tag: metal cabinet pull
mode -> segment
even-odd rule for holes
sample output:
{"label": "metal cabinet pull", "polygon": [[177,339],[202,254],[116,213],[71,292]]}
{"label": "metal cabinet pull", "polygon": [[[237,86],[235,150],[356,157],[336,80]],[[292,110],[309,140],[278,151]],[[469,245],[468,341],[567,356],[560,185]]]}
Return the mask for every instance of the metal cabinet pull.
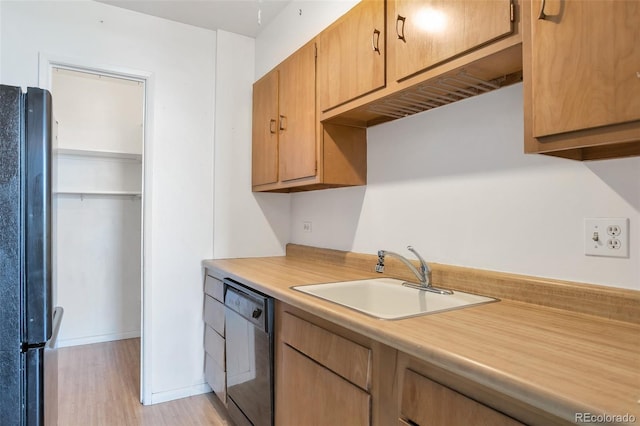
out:
{"label": "metal cabinet pull", "polygon": [[540,11],[538,17],[539,20],[544,20],[548,17],[547,16],[544,11],[546,2],[546,0],[542,0],[541,5]]}
{"label": "metal cabinet pull", "polygon": [[374,52],[380,53],[379,45],[380,31],[376,29],[374,29],[372,36],[372,48]]}
{"label": "metal cabinet pull", "polygon": [[[405,36],[404,33],[405,22],[406,18],[400,15],[397,16],[396,25],[396,31],[398,39],[402,40],[402,41],[406,42]],[[400,31],[397,25],[401,22],[402,23],[401,32]]]}
{"label": "metal cabinet pull", "polygon": [[275,129],[276,124],[276,120],[274,119],[270,119],[270,125],[269,127],[271,135],[276,133],[276,127]]}
{"label": "metal cabinet pull", "polygon": [[286,116],[282,115],[280,115],[279,118],[279,130],[283,131],[286,130]]}

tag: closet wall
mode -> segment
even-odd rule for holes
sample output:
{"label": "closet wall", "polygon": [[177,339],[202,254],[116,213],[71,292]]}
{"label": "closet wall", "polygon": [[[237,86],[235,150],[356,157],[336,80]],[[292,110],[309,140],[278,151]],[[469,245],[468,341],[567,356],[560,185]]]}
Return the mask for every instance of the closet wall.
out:
{"label": "closet wall", "polygon": [[144,85],[140,82],[56,68],[52,77],[53,111],[58,124],[57,148],[53,151],[57,169],[54,185],[55,233],[54,245],[55,263],[54,283],[57,288],[57,304],[65,308],[65,315],[59,338],[60,346],[78,345],[140,336],[141,276],[141,212]]}

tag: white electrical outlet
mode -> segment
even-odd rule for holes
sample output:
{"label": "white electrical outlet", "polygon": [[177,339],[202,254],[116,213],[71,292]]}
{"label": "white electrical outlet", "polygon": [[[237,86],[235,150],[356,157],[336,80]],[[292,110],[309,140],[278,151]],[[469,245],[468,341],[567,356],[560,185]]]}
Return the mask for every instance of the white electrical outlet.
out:
{"label": "white electrical outlet", "polygon": [[629,218],[584,218],[584,231],[585,255],[612,257],[629,257]]}
{"label": "white electrical outlet", "polygon": [[312,222],[308,221],[304,221],[306,222],[303,222],[303,231],[307,233],[311,233],[312,231]]}

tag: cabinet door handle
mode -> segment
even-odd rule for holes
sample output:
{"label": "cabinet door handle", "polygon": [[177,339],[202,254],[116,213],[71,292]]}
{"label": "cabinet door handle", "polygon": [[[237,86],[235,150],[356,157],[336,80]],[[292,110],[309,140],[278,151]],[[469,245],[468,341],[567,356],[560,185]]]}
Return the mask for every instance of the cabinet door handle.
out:
{"label": "cabinet door handle", "polygon": [[271,135],[276,133],[276,120],[274,119],[270,119],[270,125],[269,127]]}
{"label": "cabinet door handle", "polygon": [[279,118],[279,130],[283,131],[286,130],[286,116],[282,115],[280,115]]}
{"label": "cabinet door handle", "polygon": [[[400,15],[397,16],[396,25],[396,31],[398,39],[402,40],[402,41],[406,42],[405,36],[404,33],[405,22],[406,18]],[[401,31],[400,32],[399,25],[400,21],[402,23],[401,27]]]}
{"label": "cabinet door handle", "polygon": [[379,45],[380,31],[376,29],[374,29],[372,36],[372,48],[374,52],[380,53]]}
{"label": "cabinet door handle", "polygon": [[542,0],[541,3],[540,11],[538,17],[539,20],[544,20],[548,17],[547,16],[544,11],[546,2],[546,0]]}

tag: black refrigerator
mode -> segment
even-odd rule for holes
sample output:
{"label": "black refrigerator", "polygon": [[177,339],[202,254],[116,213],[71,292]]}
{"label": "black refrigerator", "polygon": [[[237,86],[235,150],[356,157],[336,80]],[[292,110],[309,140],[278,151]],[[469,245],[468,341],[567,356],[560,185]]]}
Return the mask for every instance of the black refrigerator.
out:
{"label": "black refrigerator", "polygon": [[19,87],[0,85],[0,424],[5,425],[57,425],[57,354],[55,348],[55,338],[62,316],[62,309],[53,309],[52,300],[51,234],[52,230],[52,134],[51,95],[47,90],[29,87],[25,92]]}

